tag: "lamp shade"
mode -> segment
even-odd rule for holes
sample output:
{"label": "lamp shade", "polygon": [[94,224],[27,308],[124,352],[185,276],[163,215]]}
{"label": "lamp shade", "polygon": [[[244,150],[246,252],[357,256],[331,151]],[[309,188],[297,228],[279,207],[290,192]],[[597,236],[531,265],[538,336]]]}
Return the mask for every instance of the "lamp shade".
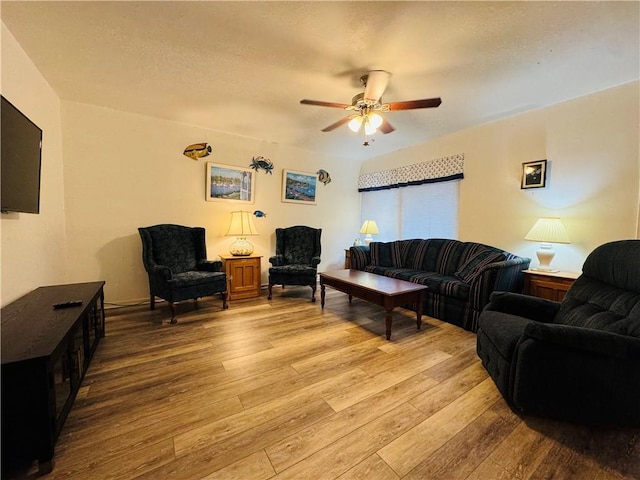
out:
{"label": "lamp shade", "polygon": [[549,243],[560,243],[567,244],[571,243],[567,233],[559,218],[539,218],[524,238],[525,240]]}
{"label": "lamp shade", "polygon": [[351,119],[348,123],[348,126],[350,130],[354,132],[358,132],[362,124],[363,119],[362,116],[358,115],[353,115]]}
{"label": "lamp shade", "polygon": [[365,220],[359,232],[358,233],[371,235],[372,234],[379,234],[379,231],[376,223],[375,220]]}
{"label": "lamp shade", "polygon": [[253,221],[253,217],[251,213],[247,211],[235,211],[231,213],[231,219],[226,236],[240,236],[242,237],[252,235],[259,235]]}
{"label": "lamp shade", "polygon": [[236,240],[230,245],[230,253],[235,256],[247,256],[252,254],[254,250],[254,246],[246,238],[246,236],[253,235],[259,235],[253,221],[252,213],[245,211],[235,211],[231,213],[231,219],[226,236],[237,236]]}

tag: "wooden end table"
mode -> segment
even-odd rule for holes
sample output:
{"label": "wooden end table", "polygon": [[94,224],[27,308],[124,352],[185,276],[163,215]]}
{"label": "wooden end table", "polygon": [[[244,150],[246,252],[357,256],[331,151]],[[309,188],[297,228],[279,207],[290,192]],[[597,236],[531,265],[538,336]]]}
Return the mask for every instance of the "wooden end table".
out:
{"label": "wooden end table", "polygon": [[549,272],[529,269],[524,271],[524,284],[523,293],[538,297],[556,301],[562,301],[566,293],[571,287],[580,274],[576,272]]}
{"label": "wooden end table", "polygon": [[377,305],[381,306],[385,309],[386,337],[390,341],[392,321],[392,311],[395,307],[412,304],[416,312],[417,318],[417,330],[421,328],[422,307],[424,298],[424,293],[428,288],[427,286],[357,270],[347,269],[320,273],[321,297],[321,309],[325,304],[325,287],[329,286],[348,295],[350,303],[354,296]]}

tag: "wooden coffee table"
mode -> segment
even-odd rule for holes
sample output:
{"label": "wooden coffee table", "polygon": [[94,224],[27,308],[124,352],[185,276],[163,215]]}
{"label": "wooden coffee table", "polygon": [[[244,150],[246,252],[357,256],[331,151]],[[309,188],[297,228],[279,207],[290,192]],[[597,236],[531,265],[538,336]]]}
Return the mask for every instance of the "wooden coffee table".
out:
{"label": "wooden coffee table", "polygon": [[424,293],[428,288],[427,286],[357,270],[347,269],[320,273],[321,297],[321,307],[324,308],[325,300],[325,286],[329,286],[344,293],[348,294],[350,303],[354,296],[385,308],[386,334],[387,341],[391,338],[392,311],[395,307],[412,304],[417,315],[417,329],[421,328],[422,307],[424,298]]}

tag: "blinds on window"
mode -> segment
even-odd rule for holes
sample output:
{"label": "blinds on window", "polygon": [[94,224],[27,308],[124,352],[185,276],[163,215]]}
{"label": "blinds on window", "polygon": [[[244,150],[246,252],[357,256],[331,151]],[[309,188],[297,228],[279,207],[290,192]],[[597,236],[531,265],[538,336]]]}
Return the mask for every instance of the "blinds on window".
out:
{"label": "blinds on window", "polygon": [[422,238],[449,238],[454,239],[458,237],[459,180],[447,182],[418,185],[407,188],[362,192],[361,197],[361,223],[368,219],[376,221],[380,234],[374,237],[374,241],[389,241],[401,239]]}

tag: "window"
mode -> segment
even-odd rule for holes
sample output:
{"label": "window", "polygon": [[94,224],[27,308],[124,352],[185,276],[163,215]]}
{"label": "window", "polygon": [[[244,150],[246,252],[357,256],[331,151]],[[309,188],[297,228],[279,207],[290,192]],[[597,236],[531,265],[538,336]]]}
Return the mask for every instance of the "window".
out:
{"label": "window", "polygon": [[374,240],[379,241],[389,241],[401,239],[422,238],[458,238],[459,180],[454,180],[383,190],[361,192],[361,223],[368,219],[376,220],[380,233]]}

